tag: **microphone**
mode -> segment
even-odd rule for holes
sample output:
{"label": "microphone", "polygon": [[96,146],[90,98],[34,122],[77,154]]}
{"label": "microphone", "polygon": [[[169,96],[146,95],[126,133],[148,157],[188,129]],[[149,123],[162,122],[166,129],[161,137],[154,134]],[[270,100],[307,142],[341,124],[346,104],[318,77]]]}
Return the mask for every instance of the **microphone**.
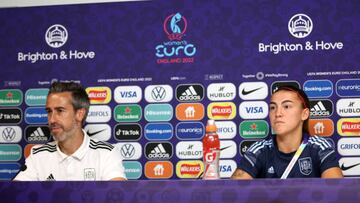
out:
{"label": "microphone", "polygon": [[28,167],[24,164],[25,165],[21,165],[19,169],[19,170],[11,180],[13,181],[19,173],[26,170],[27,168]]}

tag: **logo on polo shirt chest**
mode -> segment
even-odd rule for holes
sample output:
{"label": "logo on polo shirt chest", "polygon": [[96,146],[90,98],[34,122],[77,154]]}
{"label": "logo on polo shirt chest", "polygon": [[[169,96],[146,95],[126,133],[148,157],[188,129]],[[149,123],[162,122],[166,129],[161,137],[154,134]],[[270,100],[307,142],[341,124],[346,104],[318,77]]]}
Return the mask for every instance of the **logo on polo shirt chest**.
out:
{"label": "logo on polo shirt chest", "polygon": [[84,171],[84,180],[87,181],[92,181],[96,180],[96,173],[95,168],[85,168]]}

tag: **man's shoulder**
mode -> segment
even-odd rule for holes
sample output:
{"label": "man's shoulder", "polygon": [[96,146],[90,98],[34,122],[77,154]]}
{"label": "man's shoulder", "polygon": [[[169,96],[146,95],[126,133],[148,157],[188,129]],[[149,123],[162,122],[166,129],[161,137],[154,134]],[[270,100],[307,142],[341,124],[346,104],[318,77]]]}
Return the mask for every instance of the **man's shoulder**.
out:
{"label": "man's shoulder", "polygon": [[316,135],[314,136],[310,136],[308,140],[308,145],[312,148],[318,149],[321,150],[333,149],[334,148],[332,143],[326,139],[322,137],[316,136]]}
{"label": "man's shoulder", "polygon": [[109,143],[104,141],[100,141],[96,139],[90,138],[89,144],[89,148],[97,151],[110,151],[114,150],[115,146]]}
{"label": "man's shoulder", "polygon": [[53,141],[54,142],[50,142],[42,145],[35,145],[32,149],[32,154],[34,155],[43,154],[47,154],[52,153],[57,151],[56,143]]}

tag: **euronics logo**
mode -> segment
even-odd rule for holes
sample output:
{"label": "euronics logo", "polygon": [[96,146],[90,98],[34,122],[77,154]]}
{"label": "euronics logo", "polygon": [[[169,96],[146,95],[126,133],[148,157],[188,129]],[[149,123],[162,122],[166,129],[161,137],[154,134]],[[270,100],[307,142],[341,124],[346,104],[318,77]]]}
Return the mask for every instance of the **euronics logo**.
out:
{"label": "euronics logo", "polygon": [[18,106],[22,103],[23,99],[23,95],[21,91],[22,90],[14,89],[3,89],[5,90],[0,90],[0,106]]}
{"label": "euronics logo", "polygon": [[360,79],[340,79],[342,80],[338,80],[336,84],[336,93],[341,97],[359,97],[360,95]]}

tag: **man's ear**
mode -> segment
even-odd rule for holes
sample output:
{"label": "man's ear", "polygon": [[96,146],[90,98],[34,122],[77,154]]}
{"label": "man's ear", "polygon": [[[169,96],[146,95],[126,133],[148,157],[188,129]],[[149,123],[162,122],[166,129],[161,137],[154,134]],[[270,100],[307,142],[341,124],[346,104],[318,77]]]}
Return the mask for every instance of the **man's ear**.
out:
{"label": "man's ear", "polygon": [[304,110],[303,108],[302,115],[302,119],[303,121],[307,120],[310,116],[310,112],[309,108],[305,108]]}
{"label": "man's ear", "polygon": [[82,121],[85,117],[86,112],[85,108],[81,108],[77,110],[75,115],[76,119],[76,121],[80,122],[81,124],[82,122]]}

